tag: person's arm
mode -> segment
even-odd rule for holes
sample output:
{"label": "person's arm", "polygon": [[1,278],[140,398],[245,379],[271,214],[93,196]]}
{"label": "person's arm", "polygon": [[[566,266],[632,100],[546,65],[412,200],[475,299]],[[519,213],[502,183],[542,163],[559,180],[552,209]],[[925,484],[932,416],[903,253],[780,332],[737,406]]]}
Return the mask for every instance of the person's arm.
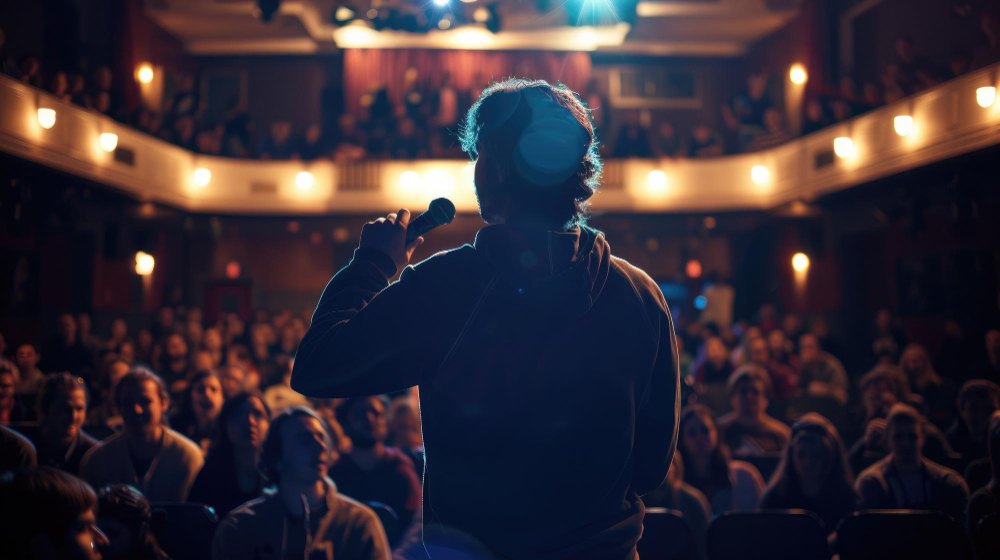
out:
{"label": "person's arm", "polygon": [[399,268],[406,265],[422,238],[405,247],[406,228],[409,221],[409,211],[401,210],[398,225],[395,214],[366,225],[353,259],[330,280],[321,297],[313,316],[311,324],[296,353],[291,381],[293,390],[312,397],[342,397],[378,394],[404,389],[418,384],[422,374],[431,364],[433,330],[426,324],[417,324],[415,320],[433,318],[435,313],[420,286],[419,273],[412,267],[406,267],[398,281],[389,286],[389,280]]}
{"label": "person's arm", "polygon": [[675,449],[677,437],[677,421],[680,404],[680,380],[678,355],[673,325],[666,302],[656,287],[652,286],[657,296],[658,351],[646,397],[640,405],[636,419],[635,450],[635,467],[633,477],[633,487],[640,496],[656,489],[665,479]]}

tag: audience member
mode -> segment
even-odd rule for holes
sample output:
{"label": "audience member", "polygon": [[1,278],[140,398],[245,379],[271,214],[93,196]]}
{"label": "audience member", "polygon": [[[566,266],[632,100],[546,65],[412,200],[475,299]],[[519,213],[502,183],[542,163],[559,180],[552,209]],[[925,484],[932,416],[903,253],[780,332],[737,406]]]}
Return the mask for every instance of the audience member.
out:
{"label": "audience member", "polygon": [[799,339],[800,381],[800,388],[804,394],[819,396],[828,396],[833,398],[843,405],[847,405],[848,393],[848,380],[845,368],[837,358],[821,349],[818,337],[812,333],[805,333]]}
{"label": "audience member", "polygon": [[687,156],[691,158],[711,157],[715,157],[723,155],[724,149],[722,144],[707,123],[703,121],[699,121],[692,129],[691,140],[688,144],[687,152]]}
{"label": "audience member", "polygon": [[17,349],[15,362],[20,376],[15,388],[16,394],[37,394],[45,380],[45,374],[37,367],[40,360],[40,357],[34,344],[28,343],[22,343]]}
{"label": "audience member", "polygon": [[36,451],[32,443],[26,437],[14,430],[0,423],[0,475],[9,470],[14,470],[23,467],[35,467],[37,463]]}
{"label": "audience member", "polygon": [[262,449],[260,463],[266,482],[275,489],[231,512],[221,521],[214,538],[212,558],[216,560],[255,558],[265,553],[280,558],[333,558],[386,560],[390,558],[390,550],[381,523],[373,511],[366,506],[340,493],[326,474],[330,461],[331,442],[323,422],[311,409],[293,407],[273,419]]}
{"label": "audience member", "polygon": [[730,377],[727,384],[730,394],[733,411],[719,418],[719,429],[723,440],[736,456],[765,456],[779,454],[788,443],[790,432],[789,427],[767,414],[768,399],[766,395],[769,383],[767,372],[754,364],[747,364],[737,369]]}
{"label": "audience member", "polygon": [[944,426],[948,420],[954,416],[954,407],[956,390],[951,380],[941,377],[934,369],[929,355],[923,346],[916,344],[910,344],[905,347],[900,359],[899,367],[907,376],[911,390],[921,398],[923,411],[927,419],[939,426]]}
{"label": "audience member", "polygon": [[393,399],[386,412],[388,424],[389,435],[386,444],[404,452],[413,462],[418,476],[423,472],[424,462],[424,454],[419,407],[416,396],[408,395]]}
{"label": "audience member", "polygon": [[97,526],[95,512],[97,501],[94,491],[84,482],[72,475],[56,469],[43,467],[36,469],[21,469],[0,478],[0,541],[3,547],[4,556],[17,560],[101,560],[100,550],[108,544],[107,538]]}
{"label": "audience member", "polygon": [[204,370],[196,373],[191,379],[186,396],[179,409],[170,419],[171,426],[178,432],[197,444],[203,450],[207,450],[213,436],[213,431],[224,401],[223,390],[219,375],[211,370]]}
{"label": "audience member", "polygon": [[705,340],[704,344],[705,352],[705,358],[697,368],[694,373],[695,382],[700,384],[721,385],[726,383],[734,370],[733,366],[729,359],[729,351],[721,338],[717,336],[712,336]]}
{"label": "audience member", "polygon": [[660,507],[681,512],[683,518],[691,528],[700,549],[700,557],[704,557],[705,539],[709,523],[712,517],[712,511],[711,506],[704,494],[694,487],[684,481],[684,462],[681,454],[675,452],[666,478],[661,486],[643,497],[643,501],[646,507]]}
{"label": "audience member", "polygon": [[81,476],[95,487],[118,483],[130,484],[138,488],[152,501],[180,502],[186,499],[192,484],[203,463],[203,456],[197,445],[165,425],[166,413],[169,407],[169,396],[166,386],[160,378],[150,371],[142,368],[134,368],[117,385],[114,400],[124,420],[124,430],[109,437],[90,450],[82,459]]}
{"label": "audience member", "polygon": [[269,134],[261,138],[257,151],[257,156],[262,159],[297,159],[299,156],[299,151],[297,143],[292,132],[292,126],[288,121],[278,120],[271,123]]}
{"label": "audience member", "polygon": [[14,422],[22,422],[30,419],[28,412],[24,405],[17,400],[15,392],[16,380],[16,375],[14,370],[7,367],[0,367],[0,425],[8,425]]}
{"label": "audience member", "polygon": [[861,507],[868,509],[891,508],[937,510],[945,513],[964,525],[969,494],[967,486],[958,473],[925,458],[922,452],[925,422],[922,416],[911,406],[900,403],[893,406],[886,421],[885,440],[890,453],[883,459],[868,468],[858,476],[856,488],[861,497]]}
{"label": "audience member", "polygon": [[859,499],[853,488],[853,478],[843,444],[835,427],[824,417],[815,413],[807,413],[793,424],[791,442],[785,449],[782,459],[761,500],[761,509],[804,509],[817,514],[823,521],[828,532],[834,532],[839,520],[851,513],[857,506]]}
{"label": "audience member", "polygon": [[[648,158],[653,156],[651,145],[649,127],[643,122],[645,117],[638,111],[627,111],[625,115],[625,121],[619,129],[615,138],[612,156],[621,158],[634,157]],[[647,114],[645,120],[649,119]]]}
{"label": "audience member", "polygon": [[164,351],[159,361],[160,365],[157,372],[161,379],[168,383],[172,392],[182,391],[187,387],[192,374],[189,358],[189,349],[188,344],[183,335],[175,332],[167,335],[163,347]]}
{"label": "audience member", "polygon": [[949,428],[946,434],[948,442],[952,449],[963,457],[961,464],[967,466],[973,461],[988,456],[989,425],[992,414],[1000,408],[1000,388],[995,383],[984,380],[970,380],[962,386],[957,399],[958,417]]}
{"label": "audience member", "polygon": [[97,524],[106,537],[109,544],[102,550],[103,560],[170,560],[169,556],[161,549],[152,530],[152,512],[150,503],[137,489],[126,484],[115,484],[102,487],[98,493],[98,511]]}
{"label": "audience member", "polygon": [[730,511],[749,511],[756,508],[765,483],[756,468],[745,462],[731,459],[725,443],[721,441],[710,411],[705,405],[695,404],[685,408],[680,415],[678,449],[685,462],[684,481],[702,492],[711,503],[713,515],[718,515]]}
{"label": "audience member", "polygon": [[778,361],[773,355],[767,339],[762,336],[749,341],[748,345],[749,353],[749,363],[754,364],[765,371],[769,380],[768,385],[769,395],[773,395],[776,401],[782,402],[797,394],[799,389],[799,373],[793,368]]}
{"label": "audience member", "polygon": [[57,334],[49,339],[43,346],[41,354],[45,357],[42,369],[46,371],[67,371],[87,379],[93,366],[92,356],[80,341],[76,318],[71,313],[62,313],[57,320]]}
{"label": "audience member", "polygon": [[81,462],[85,454],[99,442],[84,431],[82,427],[86,418],[89,396],[85,381],[68,373],[59,373],[48,377],[38,395],[37,410],[39,428],[36,446],[39,465],[62,469],[75,475],[79,475]]}

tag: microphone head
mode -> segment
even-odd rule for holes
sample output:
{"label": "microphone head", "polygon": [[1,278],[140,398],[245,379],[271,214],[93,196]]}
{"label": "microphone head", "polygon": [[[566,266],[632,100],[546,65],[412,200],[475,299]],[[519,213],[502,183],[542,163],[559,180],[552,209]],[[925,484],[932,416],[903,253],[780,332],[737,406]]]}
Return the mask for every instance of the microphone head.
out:
{"label": "microphone head", "polygon": [[447,198],[437,198],[430,202],[427,213],[434,217],[434,222],[438,224],[447,224],[452,222],[456,214],[456,209],[454,204]]}

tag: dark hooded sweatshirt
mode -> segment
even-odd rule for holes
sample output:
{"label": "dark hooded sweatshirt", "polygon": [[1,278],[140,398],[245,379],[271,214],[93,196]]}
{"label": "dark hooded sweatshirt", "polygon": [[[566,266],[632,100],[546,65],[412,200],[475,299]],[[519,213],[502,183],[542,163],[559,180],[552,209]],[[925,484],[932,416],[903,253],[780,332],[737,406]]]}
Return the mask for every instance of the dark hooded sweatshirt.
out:
{"label": "dark hooded sweatshirt", "polygon": [[612,255],[604,234],[583,226],[564,232],[523,230],[506,224],[482,228],[473,244],[446,251],[405,269],[396,283],[387,282],[397,272],[387,254],[358,248],[352,261],[332,278],[322,295],[296,357],[291,384],[298,391],[317,398],[385,393],[419,385],[426,463],[424,482],[424,526],[444,526],[475,538],[499,557],[523,559],[579,558],[621,560],[634,558],[644,510],[640,496],[658,487],[665,478],[675,444],[679,394],[678,361],[669,309],[657,285],[641,270]]}

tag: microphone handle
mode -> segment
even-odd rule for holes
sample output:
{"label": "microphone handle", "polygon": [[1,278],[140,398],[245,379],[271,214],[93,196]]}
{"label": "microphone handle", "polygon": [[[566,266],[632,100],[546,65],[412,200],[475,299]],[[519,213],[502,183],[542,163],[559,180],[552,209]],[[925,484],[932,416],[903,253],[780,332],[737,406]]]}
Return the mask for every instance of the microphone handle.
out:
{"label": "microphone handle", "polygon": [[435,222],[431,213],[426,211],[413,220],[407,227],[406,245],[410,245],[416,238],[427,233],[442,224]]}

